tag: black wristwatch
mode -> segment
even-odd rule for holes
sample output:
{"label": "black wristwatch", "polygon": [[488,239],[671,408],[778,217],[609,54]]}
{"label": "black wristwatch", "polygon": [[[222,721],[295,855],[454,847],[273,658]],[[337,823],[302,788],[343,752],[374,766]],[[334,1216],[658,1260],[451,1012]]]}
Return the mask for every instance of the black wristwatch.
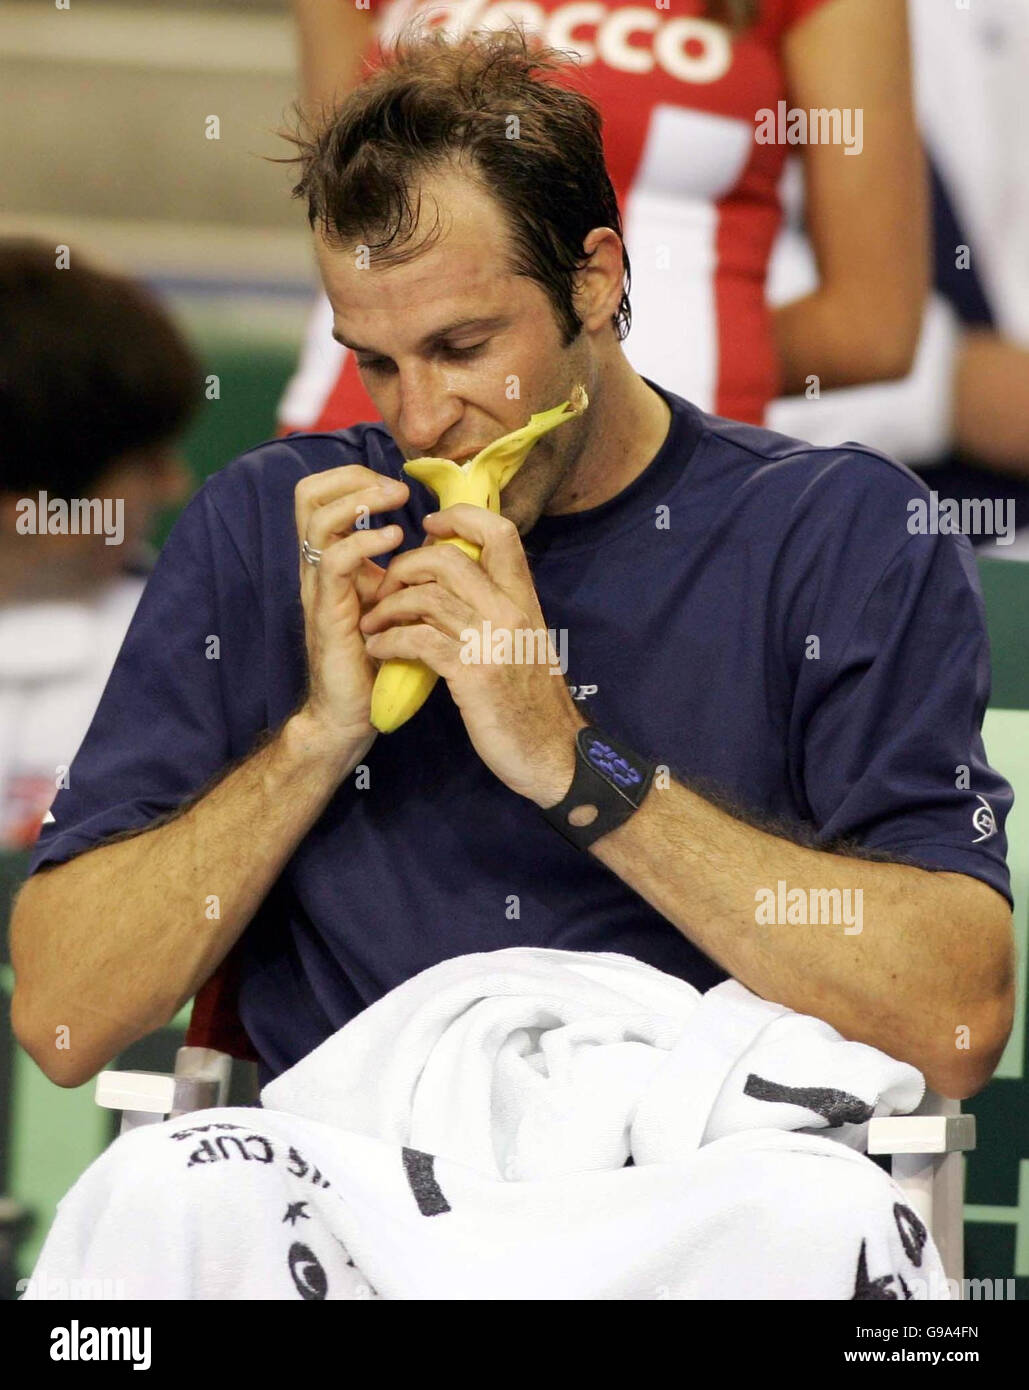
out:
{"label": "black wristwatch", "polygon": [[554,806],[543,809],[542,814],[563,836],[580,849],[586,849],[598,839],[621,825],[637,810],[650,788],[656,765],[641,757],[625,744],[592,725],[585,725],[576,735],[576,764],[574,777],[566,796]]}

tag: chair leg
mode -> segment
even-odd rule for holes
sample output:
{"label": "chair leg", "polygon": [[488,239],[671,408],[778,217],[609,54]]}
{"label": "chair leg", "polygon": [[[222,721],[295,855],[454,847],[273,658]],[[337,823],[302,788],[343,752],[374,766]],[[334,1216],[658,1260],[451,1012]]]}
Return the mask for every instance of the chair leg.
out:
{"label": "chair leg", "polygon": [[959,1299],[963,1297],[964,1264],[964,1206],[965,1158],[963,1152],[953,1152],[942,1156],[934,1180],[934,1204],[938,1217],[935,1237],[948,1280],[953,1280],[957,1291],[955,1296]]}
{"label": "chair leg", "polygon": [[226,1104],[233,1065],[233,1057],[213,1049],[184,1045],[179,1048],[176,1055],[175,1072],[176,1079],[213,1081],[217,1087],[216,1099],[208,1103],[219,1107]]}
{"label": "chair leg", "polygon": [[893,1154],[892,1176],[904,1192],[908,1204],[932,1234],[954,1296],[961,1299],[963,1274],[963,1214],[964,1158],[961,1151],[941,1154]]}
{"label": "chair leg", "polygon": [[164,1114],[146,1111],[122,1110],[119,1131],[119,1136],[143,1125],[162,1123],[167,1118]]}

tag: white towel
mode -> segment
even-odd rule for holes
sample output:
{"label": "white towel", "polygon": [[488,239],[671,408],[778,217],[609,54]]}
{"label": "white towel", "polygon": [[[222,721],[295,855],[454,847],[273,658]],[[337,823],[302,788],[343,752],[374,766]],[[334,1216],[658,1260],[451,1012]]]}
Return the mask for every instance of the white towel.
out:
{"label": "white towel", "polygon": [[124,1297],[550,1299],[947,1297],[939,1255],[897,1186],[857,1149],[869,1116],[913,1109],[924,1092],[920,1073],[868,1046],[843,1041],[829,1025],[765,1002],[732,980],[701,996],[691,986],[624,955],[513,948],[448,960],[403,983],[262,1090],[263,1110],[220,1109],[136,1131],[115,1142],[63,1200],[26,1297],[56,1297],[76,1279],[122,1280]]}

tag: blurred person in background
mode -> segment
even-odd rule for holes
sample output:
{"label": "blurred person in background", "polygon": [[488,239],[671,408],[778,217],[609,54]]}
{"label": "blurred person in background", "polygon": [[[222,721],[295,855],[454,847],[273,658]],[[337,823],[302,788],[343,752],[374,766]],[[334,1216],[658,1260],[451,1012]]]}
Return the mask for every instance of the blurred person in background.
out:
{"label": "blurred person in background", "polygon": [[[190,492],[189,471],[175,443],[201,395],[201,365],[159,302],[133,280],[89,265],[73,250],[68,268],[58,269],[56,247],[29,240],[0,240],[0,669],[0,850],[29,848],[92,717],[155,558],[146,540],[159,509],[183,502]],[[73,507],[75,500],[89,501],[90,511]]]}
{"label": "blurred person in background", "polygon": [[[825,388],[902,377],[912,364],[928,279],[928,241],[924,163],[914,118],[904,0],[690,0],[649,8],[598,0],[588,4],[431,0],[369,0],[369,9],[356,9],[352,0],[293,0],[300,46],[303,98],[312,118],[323,118],[362,76],[381,61],[377,48],[416,16],[452,35],[520,23],[539,40],[579,56],[561,78],[591,96],[603,114],[605,157],[620,208],[632,271],[633,330],[624,349],[634,369],[712,413],[760,425],[773,398],[801,390],[815,373]],[[856,113],[851,146],[812,142],[801,147],[808,190],[808,221],[819,272],[818,283],[775,310],[765,300],[766,271],[781,213],[777,187],[789,147],[757,139],[759,111],[776,112],[780,100],[801,111],[824,108]],[[335,429],[379,418],[352,353],[331,340],[332,311],[322,294],[310,319],[300,363],[279,404],[280,432]]]}
{"label": "blurred person in background", "polygon": [[[935,264],[933,291],[927,303],[915,360],[909,375],[900,381],[784,398],[769,408],[770,428],[825,446],[856,438],[917,468],[928,486],[946,497],[1011,500],[1015,540],[997,544],[994,533],[969,534],[993,558],[1029,558],[1029,171],[1029,111],[1023,92],[1029,61],[1029,0],[979,0],[969,11],[930,0],[909,0],[918,119],[929,158]],[[782,184],[787,220],[774,248],[768,294],[773,303],[787,302],[818,285],[817,265],[804,226],[804,173],[799,160],[791,160]]]}

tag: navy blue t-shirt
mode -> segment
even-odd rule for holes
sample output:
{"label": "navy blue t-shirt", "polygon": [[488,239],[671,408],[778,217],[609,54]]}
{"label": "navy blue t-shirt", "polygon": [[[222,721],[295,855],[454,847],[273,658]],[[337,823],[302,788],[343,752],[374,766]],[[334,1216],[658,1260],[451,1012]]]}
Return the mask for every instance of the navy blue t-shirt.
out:
{"label": "navy blue t-shirt", "polygon": [[[568,684],[588,689],[591,719],[701,792],[726,798],[743,813],[772,818],[815,847],[849,838],[922,866],[979,877],[1011,901],[1003,826],[1013,792],[987,762],[979,730],[990,687],[984,612],[971,546],[963,536],[910,534],[908,504],[928,491],[910,470],[859,444],[829,450],[712,416],[652,383],[673,410],[668,437],[648,467],[614,499],[584,512],[541,518],[524,541],[547,626],[568,631]],[[261,1083],[293,1064],[366,1006],[418,972],[449,957],[519,945],[627,953],[706,990],[726,973],[594,856],[575,849],[480,762],[442,679],[421,711],[399,731],[377,739],[366,758],[368,787],[348,776],[293,855],[243,935],[240,1017],[261,1059]],[[264,442],[209,479],[183,511],[158,558],[99,706],[32,856],[30,869],[61,862],[181,805],[291,715],[305,692],[305,655],[294,515],[294,486],[305,475],[355,461],[397,478],[403,459],[383,424]],[[372,523],[401,522],[408,550],[424,540],[420,519],[437,505],[429,491],[412,481],[409,505]]]}

